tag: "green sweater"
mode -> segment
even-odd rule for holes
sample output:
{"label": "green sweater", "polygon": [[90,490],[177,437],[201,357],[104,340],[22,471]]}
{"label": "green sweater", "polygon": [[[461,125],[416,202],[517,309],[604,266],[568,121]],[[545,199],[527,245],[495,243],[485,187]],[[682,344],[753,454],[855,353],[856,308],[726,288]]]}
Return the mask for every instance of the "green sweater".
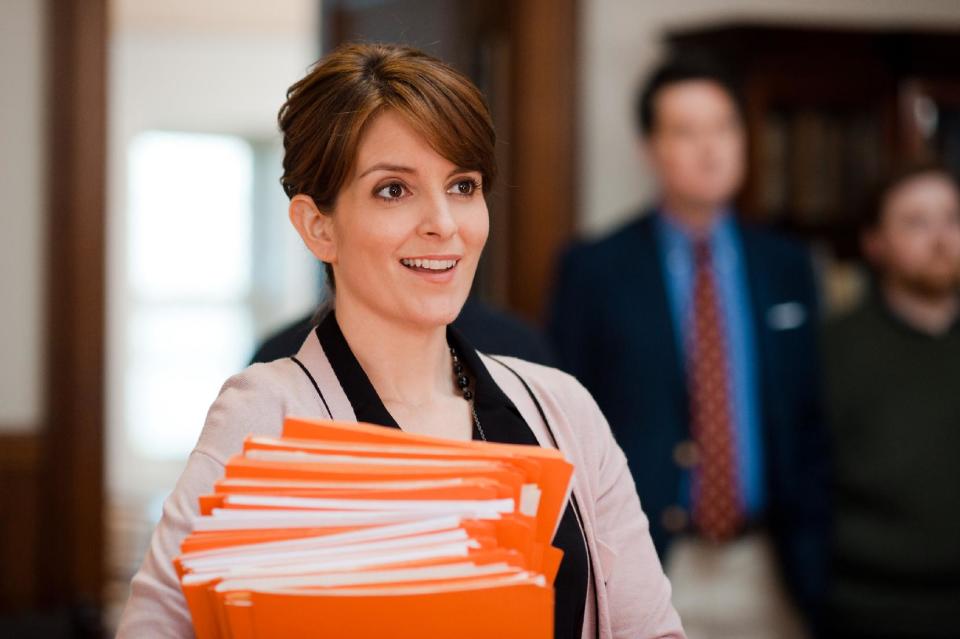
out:
{"label": "green sweater", "polygon": [[834,619],[845,629],[844,636],[960,637],[960,321],[945,335],[934,337],[917,331],[900,320],[874,295],[855,312],[828,325],[824,335],[824,358],[829,413],[833,437],[835,492],[835,580],[831,599]]}

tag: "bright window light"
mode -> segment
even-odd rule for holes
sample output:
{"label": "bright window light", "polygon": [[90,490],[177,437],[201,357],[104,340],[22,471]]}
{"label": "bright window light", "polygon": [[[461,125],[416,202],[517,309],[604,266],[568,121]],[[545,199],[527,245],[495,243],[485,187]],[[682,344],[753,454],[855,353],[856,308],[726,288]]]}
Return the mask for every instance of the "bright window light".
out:
{"label": "bright window light", "polygon": [[128,290],[125,407],[126,431],[134,448],[143,456],[156,459],[183,459],[195,444],[207,411],[224,380],[243,368],[253,340],[250,300],[252,280],[253,173],[254,159],[252,147],[240,137],[204,134],[149,131],[135,137],[129,149]]}

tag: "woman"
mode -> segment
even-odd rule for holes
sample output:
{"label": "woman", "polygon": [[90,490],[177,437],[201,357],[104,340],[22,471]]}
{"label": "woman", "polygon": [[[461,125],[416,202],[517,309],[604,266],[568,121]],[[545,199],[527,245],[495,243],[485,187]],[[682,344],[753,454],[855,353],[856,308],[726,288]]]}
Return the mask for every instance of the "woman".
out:
{"label": "woman", "polygon": [[255,365],[227,381],[214,403],[185,471],[168,500],[143,565],[133,580],[131,597],[120,623],[120,637],[189,636],[191,622],[171,563],[197,509],[197,495],[208,492],[248,433],[278,434],[285,414],[363,421],[435,436],[557,446],[575,466],[574,487],[553,543],[565,553],[556,581],[556,637],[680,637],[684,635],[670,600],[670,589],[653,548],[625,458],[592,398],[574,379],[557,370],[515,359],[480,355],[450,325],[465,302],[489,230],[485,199],[495,175],[494,133],[489,113],[477,89],[458,72],[414,49],[380,45],[350,45],[337,50],[291,87],[279,116],[285,147],[283,186],[290,198],[289,217],[309,249],[325,264],[335,297],[296,357]]}

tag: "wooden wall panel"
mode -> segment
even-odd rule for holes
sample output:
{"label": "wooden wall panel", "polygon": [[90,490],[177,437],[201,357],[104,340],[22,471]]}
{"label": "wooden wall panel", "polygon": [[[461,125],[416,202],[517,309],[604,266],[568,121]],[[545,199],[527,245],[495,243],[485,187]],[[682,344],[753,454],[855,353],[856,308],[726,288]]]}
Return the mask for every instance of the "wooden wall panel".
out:
{"label": "wooden wall panel", "polygon": [[557,252],[570,239],[574,227],[577,186],[576,137],[577,0],[529,0],[512,4],[511,37],[513,52],[513,114],[510,139],[512,176],[510,210],[509,301],[512,308],[533,321],[540,320],[553,276]]}
{"label": "wooden wall panel", "polygon": [[0,612],[7,613],[19,612],[34,606],[38,591],[37,568],[38,547],[37,538],[40,499],[39,490],[41,441],[37,435],[8,434],[0,437],[0,542]]}
{"label": "wooden wall panel", "polygon": [[103,570],[103,489],[105,258],[106,80],[107,0],[51,0],[49,4],[50,28],[49,71],[48,238],[46,410],[42,444],[42,524],[39,539],[43,550],[37,567],[42,605],[96,610],[100,607]]}

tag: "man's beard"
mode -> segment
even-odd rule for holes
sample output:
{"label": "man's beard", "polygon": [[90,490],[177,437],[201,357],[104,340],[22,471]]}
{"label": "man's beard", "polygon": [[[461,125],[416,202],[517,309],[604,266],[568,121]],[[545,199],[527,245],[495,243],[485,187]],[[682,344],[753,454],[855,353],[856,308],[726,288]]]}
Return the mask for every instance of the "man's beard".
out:
{"label": "man's beard", "polygon": [[943,271],[937,272],[930,270],[912,273],[899,273],[893,278],[901,288],[915,296],[931,301],[937,301],[960,294],[960,269],[954,269],[950,271]]}

